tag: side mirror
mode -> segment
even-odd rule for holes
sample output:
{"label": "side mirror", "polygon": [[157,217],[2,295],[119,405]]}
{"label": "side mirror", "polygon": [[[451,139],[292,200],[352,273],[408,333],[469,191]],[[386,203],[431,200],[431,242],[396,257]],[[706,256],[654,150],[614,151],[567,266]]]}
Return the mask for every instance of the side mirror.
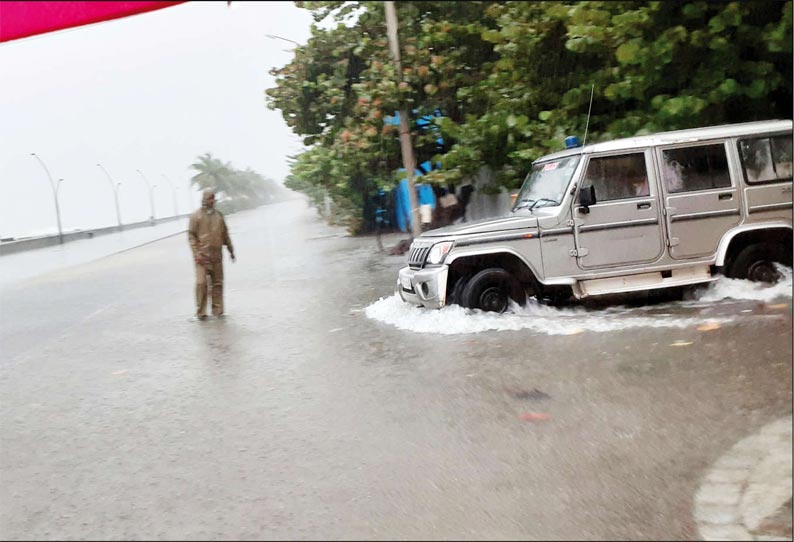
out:
{"label": "side mirror", "polygon": [[597,204],[596,196],[595,187],[591,185],[586,187],[581,188],[579,194],[579,204],[581,208],[580,211],[584,214],[588,214],[590,211],[589,206]]}

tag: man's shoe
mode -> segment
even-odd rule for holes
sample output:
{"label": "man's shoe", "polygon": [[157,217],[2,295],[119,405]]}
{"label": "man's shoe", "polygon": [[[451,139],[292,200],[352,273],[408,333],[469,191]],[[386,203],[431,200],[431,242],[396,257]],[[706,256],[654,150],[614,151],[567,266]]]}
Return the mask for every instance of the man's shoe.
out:
{"label": "man's shoe", "polygon": [[207,319],[207,315],[195,315],[193,318],[193,320],[198,321],[203,321]]}

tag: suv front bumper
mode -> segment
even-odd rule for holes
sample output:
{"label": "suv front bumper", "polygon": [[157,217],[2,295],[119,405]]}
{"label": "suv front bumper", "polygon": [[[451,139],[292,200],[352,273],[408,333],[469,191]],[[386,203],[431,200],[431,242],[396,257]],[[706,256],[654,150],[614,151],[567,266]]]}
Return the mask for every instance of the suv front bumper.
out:
{"label": "suv front bumper", "polygon": [[414,269],[407,267],[400,269],[397,282],[397,288],[403,300],[410,303],[423,306],[427,308],[438,309],[442,308],[446,302],[446,291],[448,271],[448,265],[422,269]]}

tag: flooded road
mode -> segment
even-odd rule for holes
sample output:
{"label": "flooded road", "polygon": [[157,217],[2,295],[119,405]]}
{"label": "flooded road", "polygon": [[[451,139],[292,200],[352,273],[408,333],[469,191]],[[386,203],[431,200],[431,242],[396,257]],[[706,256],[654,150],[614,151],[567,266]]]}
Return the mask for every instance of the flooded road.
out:
{"label": "flooded road", "polygon": [[18,281],[2,291],[0,302],[2,361],[0,368],[0,532],[3,538],[70,539],[296,539],[695,539],[693,502],[700,477],[717,458],[758,427],[791,413],[792,342],[791,283],[773,296],[736,293],[749,285],[723,283],[686,301],[637,306],[555,308],[533,305],[506,315],[467,314],[457,307],[425,312],[394,299],[395,276],[406,257],[378,254],[374,238],[347,238],[343,230],[322,225],[302,201],[291,201],[228,217],[238,261],[225,263],[227,319],[193,323],[193,271],[186,237],[176,236],[99,260]]}
{"label": "flooded road", "polygon": [[0,289],[11,287],[18,282],[53,271],[86,263],[172,235],[176,235],[186,230],[188,218],[174,220],[117,232],[105,233],[92,238],[68,241],[63,244],[51,246],[4,255],[0,260],[1,271],[0,276]]}

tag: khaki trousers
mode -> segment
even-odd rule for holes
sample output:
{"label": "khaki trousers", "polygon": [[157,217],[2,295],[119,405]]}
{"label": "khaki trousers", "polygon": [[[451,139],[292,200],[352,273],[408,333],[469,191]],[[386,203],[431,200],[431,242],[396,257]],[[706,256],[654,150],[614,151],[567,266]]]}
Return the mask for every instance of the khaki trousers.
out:
{"label": "khaki trousers", "polygon": [[224,310],[223,303],[223,266],[222,262],[217,262],[204,265],[196,264],[196,292],[197,316],[202,316],[206,314],[207,297],[209,293],[212,299],[212,314],[216,316],[222,314]]}

